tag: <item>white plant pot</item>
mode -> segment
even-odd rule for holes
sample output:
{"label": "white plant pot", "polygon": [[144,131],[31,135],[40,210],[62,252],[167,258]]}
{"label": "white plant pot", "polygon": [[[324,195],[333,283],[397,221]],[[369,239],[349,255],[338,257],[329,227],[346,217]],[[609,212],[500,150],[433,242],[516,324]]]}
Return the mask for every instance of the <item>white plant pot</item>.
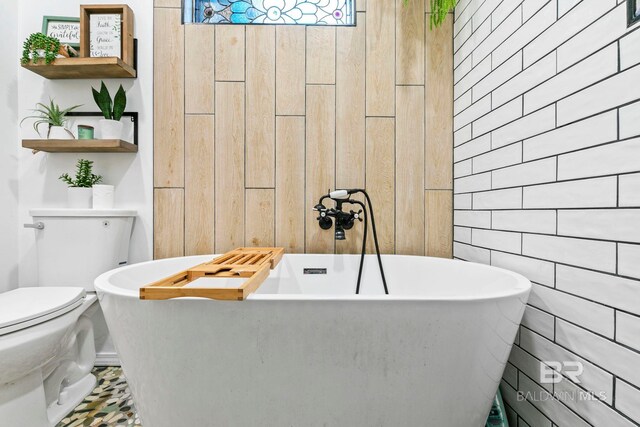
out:
{"label": "white plant pot", "polygon": [[114,185],[104,185],[96,184],[92,187],[93,193],[93,209],[114,209]]}
{"label": "white plant pot", "polygon": [[49,130],[48,137],[48,139],[74,139],[74,138],[73,134],[64,127],[62,126],[51,126]]}
{"label": "white plant pot", "polygon": [[[46,57],[45,50],[43,49],[36,49],[35,51],[37,54],[39,58],[44,58]],[[65,56],[64,55],[56,54],[56,58],[60,58]]]}
{"label": "white plant pot", "polygon": [[92,195],[93,191],[92,188],[68,187],[67,199],[68,208],[81,209],[92,209]]}
{"label": "white plant pot", "polygon": [[100,137],[102,139],[121,139],[123,130],[123,123],[119,121],[106,119],[102,119],[99,121]]}

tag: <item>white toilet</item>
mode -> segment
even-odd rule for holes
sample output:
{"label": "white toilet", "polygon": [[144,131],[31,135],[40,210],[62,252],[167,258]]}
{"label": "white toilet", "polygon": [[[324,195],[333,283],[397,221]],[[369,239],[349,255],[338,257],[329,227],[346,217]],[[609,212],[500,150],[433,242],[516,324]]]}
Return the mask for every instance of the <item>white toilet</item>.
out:
{"label": "white toilet", "polygon": [[15,427],[53,427],[95,388],[96,378],[90,373],[96,357],[91,316],[98,308],[92,281],[101,273],[127,263],[130,237],[136,212],[131,210],[36,209],[29,211],[35,222],[24,226],[35,228],[38,262],[39,286],[14,290],[0,294],[0,424]]}

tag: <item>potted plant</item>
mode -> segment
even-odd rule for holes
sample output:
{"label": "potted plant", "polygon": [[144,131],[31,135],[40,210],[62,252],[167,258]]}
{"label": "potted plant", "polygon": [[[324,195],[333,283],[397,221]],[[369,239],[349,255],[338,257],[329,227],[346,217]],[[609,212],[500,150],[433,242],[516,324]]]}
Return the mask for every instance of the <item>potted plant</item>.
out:
{"label": "potted plant", "polygon": [[67,173],[62,174],[59,178],[69,186],[68,191],[68,208],[74,208],[87,209],[92,208],[92,187],[102,181],[102,176],[96,175],[92,173],[93,161],[83,159],[79,159],[76,166],[76,172],[75,179],[70,177]]}
{"label": "potted plant", "polygon": [[54,37],[50,37],[42,33],[32,33],[25,41],[23,44],[23,52],[21,60],[22,64],[32,63],[37,64],[42,57],[47,65],[55,60],[58,55],[68,57],[69,55],[65,49],[61,45],[59,39]]}
{"label": "potted plant", "polygon": [[48,106],[42,103],[36,103],[37,108],[31,111],[39,114],[25,117],[20,123],[21,124],[27,119],[32,118],[36,119],[33,125],[34,129],[40,136],[39,126],[43,124],[48,124],[47,135],[47,139],[74,139],[73,134],[64,127],[67,120],[67,114],[71,111],[81,106],[82,105],[76,105],[63,110],[50,98],[50,103]]}
{"label": "potted plant", "polygon": [[101,87],[99,92],[92,87],[93,98],[103,114],[104,118],[99,121],[100,134],[102,139],[121,139],[122,136],[123,124],[120,120],[125,109],[126,105],[126,94],[122,86],[120,86],[114,98],[112,99],[104,82],[101,82]]}

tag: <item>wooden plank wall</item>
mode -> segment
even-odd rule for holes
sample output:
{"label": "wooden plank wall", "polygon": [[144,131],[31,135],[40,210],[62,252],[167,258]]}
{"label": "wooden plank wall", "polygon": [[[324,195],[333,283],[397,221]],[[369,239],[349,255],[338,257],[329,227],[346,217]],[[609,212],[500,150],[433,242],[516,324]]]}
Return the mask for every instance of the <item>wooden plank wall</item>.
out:
{"label": "wooden plank wall", "polygon": [[406,7],[401,0],[357,0],[357,27],[246,26],[180,25],[180,0],[154,0],[154,258],[223,252],[238,246],[284,246],[288,252],[359,253],[362,224],[347,232],[347,241],[335,242],[332,231],[319,230],[312,207],[327,189],[366,187],[374,204],[381,250],[388,253],[452,257],[452,104],[453,66],[451,18],[438,30],[428,31],[428,0],[411,0]]}

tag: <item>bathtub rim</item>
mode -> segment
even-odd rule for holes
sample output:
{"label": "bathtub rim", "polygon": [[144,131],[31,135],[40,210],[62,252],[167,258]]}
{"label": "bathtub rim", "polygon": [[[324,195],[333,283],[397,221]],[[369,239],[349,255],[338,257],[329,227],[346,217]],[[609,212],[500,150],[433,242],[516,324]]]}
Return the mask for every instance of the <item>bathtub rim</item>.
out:
{"label": "bathtub rim", "polygon": [[[246,301],[380,301],[409,301],[458,302],[465,302],[492,301],[509,298],[520,297],[527,299],[532,287],[531,281],[520,274],[509,270],[489,265],[461,260],[413,255],[384,254],[383,258],[388,256],[408,258],[426,258],[444,263],[463,263],[479,269],[491,270],[512,277],[516,282],[509,290],[482,296],[474,296],[464,295],[456,296],[436,297],[425,295],[412,295],[338,294],[263,294],[253,293],[247,297]],[[210,255],[194,255],[151,260],[124,266],[106,272],[95,278],[95,288],[99,295],[103,293],[140,300],[138,289],[134,290],[127,289],[111,284],[110,279],[113,275],[122,273],[130,269],[157,262],[189,258],[197,259],[202,258],[208,259],[219,255],[214,254]],[[317,256],[361,256],[356,254],[284,254],[296,256],[306,255]],[[192,297],[173,298],[173,300],[208,300],[208,298]],[[220,303],[224,301],[212,300]],[[199,260],[195,263],[203,261]]]}

